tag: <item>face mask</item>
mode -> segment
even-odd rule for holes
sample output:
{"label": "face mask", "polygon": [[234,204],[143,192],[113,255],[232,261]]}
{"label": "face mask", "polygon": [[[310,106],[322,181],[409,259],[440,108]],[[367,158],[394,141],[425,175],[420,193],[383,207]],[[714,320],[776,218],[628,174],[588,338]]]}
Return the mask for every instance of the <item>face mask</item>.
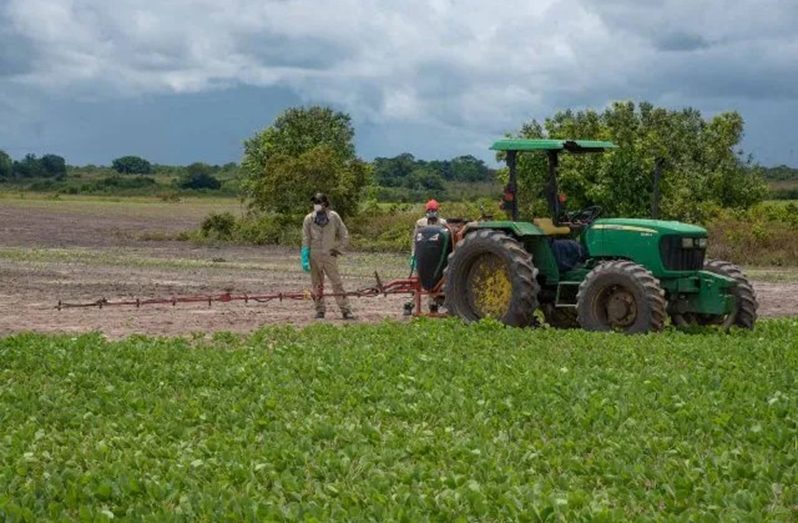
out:
{"label": "face mask", "polygon": [[429,211],[425,214],[428,219],[437,220],[438,215],[437,211]]}
{"label": "face mask", "polygon": [[321,204],[317,204],[313,206],[315,210],[314,223],[322,227],[323,227],[329,223],[329,217],[325,209]]}

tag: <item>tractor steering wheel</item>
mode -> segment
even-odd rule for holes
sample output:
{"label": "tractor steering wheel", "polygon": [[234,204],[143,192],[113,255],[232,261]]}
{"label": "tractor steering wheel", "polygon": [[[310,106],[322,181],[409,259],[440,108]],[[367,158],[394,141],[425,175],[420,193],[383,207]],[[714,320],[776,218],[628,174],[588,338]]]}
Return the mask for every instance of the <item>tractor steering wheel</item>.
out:
{"label": "tractor steering wheel", "polygon": [[581,210],[568,213],[565,215],[567,220],[571,225],[582,226],[588,226],[600,216],[602,209],[600,206],[594,205]]}

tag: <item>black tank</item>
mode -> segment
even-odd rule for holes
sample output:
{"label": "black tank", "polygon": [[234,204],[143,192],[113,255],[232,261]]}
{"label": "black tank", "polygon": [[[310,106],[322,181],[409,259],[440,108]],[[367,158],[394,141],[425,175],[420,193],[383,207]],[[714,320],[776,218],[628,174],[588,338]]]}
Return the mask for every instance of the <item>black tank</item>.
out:
{"label": "black tank", "polygon": [[449,230],[445,227],[433,225],[420,229],[415,238],[415,253],[417,270],[422,287],[426,290],[432,290],[440,282],[449,254],[452,250],[452,244]]}

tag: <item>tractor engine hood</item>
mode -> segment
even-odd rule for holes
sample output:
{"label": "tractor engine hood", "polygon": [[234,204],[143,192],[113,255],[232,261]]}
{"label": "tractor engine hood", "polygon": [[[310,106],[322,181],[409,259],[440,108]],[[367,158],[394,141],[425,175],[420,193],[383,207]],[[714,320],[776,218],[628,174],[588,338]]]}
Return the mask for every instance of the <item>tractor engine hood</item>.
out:
{"label": "tractor engine hood", "polygon": [[670,276],[674,273],[693,272],[702,270],[706,247],[707,230],[701,227],[674,221],[614,218],[616,219],[600,219],[593,223],[583,234],[582,240],[591,257],[613,259],[619,258],[628,259],[647,267],[658,277]]}
{"label": "tractor engine hood", "polygon": [[707,230],[698,226],[675,221],[644,219],[618,218],[612,218],[610,219],[600,219],[595,221],[590,228],[591,230],[602,231],[622,231],[640,234],[661,235],[665,234],[696,237],[707,237]]}

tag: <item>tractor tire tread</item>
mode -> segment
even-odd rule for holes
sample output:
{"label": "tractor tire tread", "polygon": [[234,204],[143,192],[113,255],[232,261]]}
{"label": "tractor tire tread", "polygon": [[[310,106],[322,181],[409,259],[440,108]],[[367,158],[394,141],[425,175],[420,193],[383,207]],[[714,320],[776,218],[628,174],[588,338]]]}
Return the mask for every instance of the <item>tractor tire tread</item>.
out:
{"label": "tractor tire tread", "polygon": [[753,287],[739,266],[727,261],[722,260],[708,259],[705,263],[704,270],[720,274],[734,279],[737,283],[736,296],[739,301],[739,309],[734,320],[734,325],[743,328],[752,329],[757,319],[758,302],[756,293]]}
{"label": "tractor tire tread", "polygon": [[513,288],[521,287],[520,292],[514,292],[515,298],[514,302],[501,320],[505,324],[513,326],[531,326],[534,322],[534,312],[538,306],[537,295],[540,287],[537,282],[538,270],[534,265],[532,255],[522,247],[516,239],[499,230],[485,229],[468,234],[449,255],[447,266],[444,273],[446,307],[448,312],[467,321],[473,321],[477,319],[466,304],[465,295],[466,289],[453,278],[452,267],[456,268],[462,253],[473,249],[472,245],[486,242],[495,246],[506,252],[509,259],[508,272],[513,282]]}
{"label": "tractor tire tread", "polygon": [[586,307],[580,306],[590,287],[594,285],[596,281],[608,272],[615,271],[621,272],[629,276],[641,286],[645,303],[644,311],[648,311],[648,321],[643,331],[657,332],[664,329],[667,313],[667,303],[664,290],[661,286],[659,281],[647,268],[628,260],[613,260],[602,262],[591,271],[580,284],[577,294],[577,321],[584,328],[588,330],[601,330],[589,316]]}

